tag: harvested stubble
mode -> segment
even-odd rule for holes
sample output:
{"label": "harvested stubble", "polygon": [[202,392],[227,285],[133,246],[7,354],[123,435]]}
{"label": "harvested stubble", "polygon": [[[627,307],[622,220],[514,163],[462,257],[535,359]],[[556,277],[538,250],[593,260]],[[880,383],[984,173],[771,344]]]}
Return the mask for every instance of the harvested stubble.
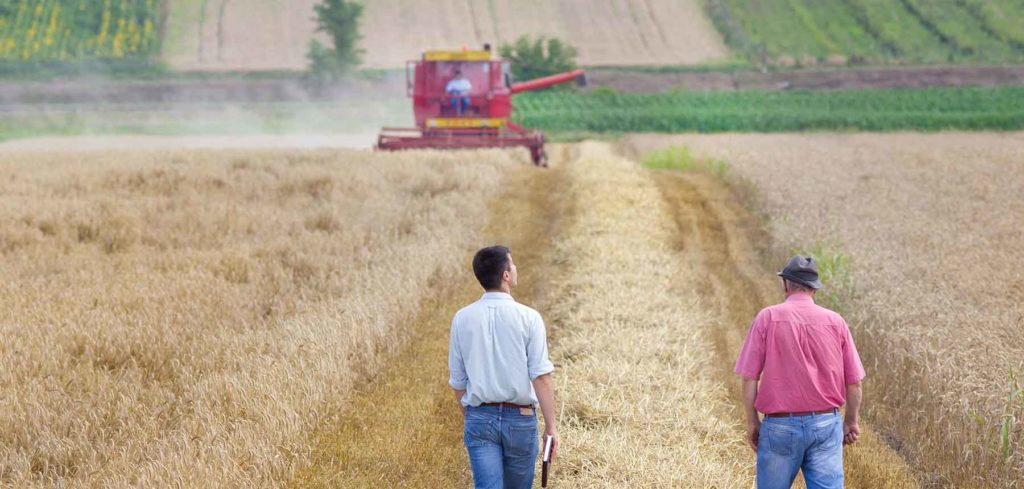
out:
{"label": "harvested stubble", "polygon": [[548,311],[558,337],[552,352],[556,363],[563,447],[556,474],[560,487],[621,487],[626,484],[648,487],[750,487],[753,459],[742,443],[742,431],[730,413],[729,395],[715,377],[717,358],[706,325],[711,319],[692,286],[696,279],[682,258],[672,251],[674,222],[650,174],[631,161],[617,157],[605,143],[583,143],[578,158],[566,167],[570,183],[565,196],[575,216],[556,240],[555,255],[564,268],[554,297],[559,298]]}
{"label": "harvested stubble", "polygon": [[[1020,374],[1024,368],[1024,277],[1020,270],[1024,248],[1024,170],[1024,138],[1022,134],[949,133],[933,135],[907,134],[877,135],[803,135],[635,136],[631,142],[641,150],[683,144],[699,153],[727,161],[731,172],[753,182],[768,216],[774,239],[788,247],[807,249],[822,241],[851,256],[854,293],[841,297],[841,306],[851,325],[868,369],[865,404],[867,416],[902,454],[915,462],[927,482],[960,487],[1019,487],[1024,479],[1024,398],[1020,390]],[[1009,429],[1005,441],[1001,432],[1005,423]]]}
{"label": "harvested stubble", "polygon": [[438,271],[456,268],[486,215],[486,206],[476,205],[494,194],[511,162],[503,153],[388,155],[347,151],[287,152],[221,152],[91,153],[87,155],[7,155],[0,160],[0,356],[0,484],[14,486],[183,487],[268,486],[290,479],[296,459],[306,455],[308,429],[343,403],[359,373],[377,368],[381,356],[403,341],[401,321],[416,311],[425,283]]}

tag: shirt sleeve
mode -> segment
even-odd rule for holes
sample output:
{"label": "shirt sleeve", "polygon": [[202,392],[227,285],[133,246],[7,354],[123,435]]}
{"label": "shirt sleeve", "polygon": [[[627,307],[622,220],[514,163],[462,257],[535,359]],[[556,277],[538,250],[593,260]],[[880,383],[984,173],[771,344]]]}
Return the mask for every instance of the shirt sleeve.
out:
{"label": "shirt sleeve", "polygon": [[554,371],[554,366],[549,357],[546,336],[546,329],[543,320],[539,314],[535,313],[535,317],[529,338],[527,344],[527,358],[528,370],[531,381],[542,375],[550,373]]}
{"label": "shirt sleeve", "polygon": [[466,390],[468,379],[462,354],[457,340],[456,329],[456,319],[453,318],[450,335],[449,356],[449,371],[450,369],[449,385],[456,390]]}
{"label": "shirt sleeve", "polygon": [[766,351],[766,333],[767,313],[762,310],[755,318],[750,327],[734,369],[734,372],[744,378],[752,380],[759,380],[764,366]]}
{"label": "shirt sleeve", "polygon": [[861,361],[849,328],[844,321],[843,325],[845,332],[845,339],[842,352],[843,358],[845,383],[848,385],[856,384],[862,381],[866,374],[865,370]]}

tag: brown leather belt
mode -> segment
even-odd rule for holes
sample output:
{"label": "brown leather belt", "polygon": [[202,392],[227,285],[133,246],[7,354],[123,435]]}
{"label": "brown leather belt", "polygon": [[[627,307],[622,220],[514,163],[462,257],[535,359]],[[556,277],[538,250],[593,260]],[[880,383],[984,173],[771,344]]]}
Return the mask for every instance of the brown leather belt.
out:
{"label": "brown leather belt", "polygon": [[805,412],[783,413],[776,413],[766,414],[765,417],[794,417],[816,415],[821,415],[837,413],[838,408],[833,408],[828,410]]}
{"label": "brown leather belt", "polygon": [[479,406],[486,406],[499,407],[512,408],[521,409],[519,408],[529,409],[533,409],[533,405],[520,405],[511,403],[503,402],[498,403],[483,403]]}

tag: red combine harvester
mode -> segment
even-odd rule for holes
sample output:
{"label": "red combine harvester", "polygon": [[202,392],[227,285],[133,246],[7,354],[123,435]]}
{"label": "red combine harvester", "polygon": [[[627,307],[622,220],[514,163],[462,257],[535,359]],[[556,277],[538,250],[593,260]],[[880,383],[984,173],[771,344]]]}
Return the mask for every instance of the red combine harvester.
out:
{"label": "red combine harvester", "polygon": [[[375,149],[389,151],[426,148],[445,149],[524,147],[529,149],[534,164],[546,167],[546,154],[544,148],[544,136],[541,132],[521,127],[509,120],[512,112],[511,98],[513,94],[545,88],[574,81],[585,85],[585,74],[582,69],[519,83],[512,83],[510,62],[492,59],[490,49],[476,51],[429,51],[424,53],[420,61],[410,61],[407,65],[407,95],[412,97],[416,128],[383,128]],[[462,95],[448,93],[449,83],[460,74],[463,80],[458,81],[469,91]]]}

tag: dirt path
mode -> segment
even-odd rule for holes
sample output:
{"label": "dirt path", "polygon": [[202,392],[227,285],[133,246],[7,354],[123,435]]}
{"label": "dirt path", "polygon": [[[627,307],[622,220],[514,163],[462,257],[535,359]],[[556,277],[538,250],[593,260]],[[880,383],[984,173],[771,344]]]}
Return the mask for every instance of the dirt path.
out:
{"label": "dirt path", "polygon": [[[716,319],[713,331],[715,345],[722,358],[730,361],[718,365],[722,382],[730,386],[737,406],[741,402],[731,362],[739,352],[748,324],[762,307],[778,301],[781,295],[773,273],[762,263],[767,237],[756,225],[756,219],[738,202],[734,193],[718,178],[703,174],[659,171],[658,182],[666,201],[670,203],[679,229],[678,248],[696,268],[702,270],[707,287],[701,288],[703,301],[714,309]],[[862,422],[865,433],[859,444],[844,451],[847,483],[850,488],[917,487],[908,466]],[[742,420],[742,410],[736,409],[737,420]]]}
{"label": "dirt path", "polygon": [[[437,292],[426,300],[410,327],[414,331],[408,348],[390,363],[390,367],[374,376],[375,382],[357,395],[337,422],[331,423],[319,434],[311,465],[292,482],[293,487],[464,487],[470,484],[470,474],[461,438],[461,423],[451,391],[446,385],[449,324],[455,311],[479,297],[481,291],[468,270],[464,275],[441,280],[427,285]],[[552,168],[543,172],[524,165],[505,185],[507,193],[492,205],[491,220],[483,234],[482,243],[502,243],[510,246],[520,271],[520,285],[515,291],[517,301],[533,306],[543,297],[547,270],[551,266],[549,254],[551,239],[560,216],[557,198],[562,175],[558,167],[564,151],[556,146],[552,151]]]}

